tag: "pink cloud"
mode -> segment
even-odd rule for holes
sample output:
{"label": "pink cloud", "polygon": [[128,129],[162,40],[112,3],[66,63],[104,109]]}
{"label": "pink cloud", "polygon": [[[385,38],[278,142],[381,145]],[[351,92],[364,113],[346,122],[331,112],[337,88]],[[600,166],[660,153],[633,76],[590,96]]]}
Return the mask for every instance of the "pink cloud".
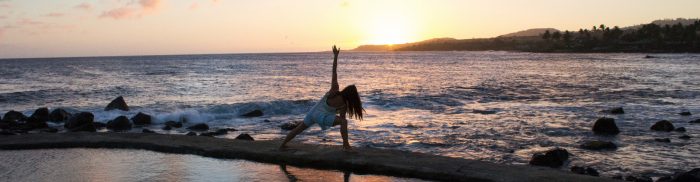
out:
{"label": "pink cloud", "polygon": [[132,9],[127,7],[120,7],[122,8],[113,9],[109,11],[103,12],[100,16],[100,18],[107,18],[120,19],[130,17],[134,15],[135,13],[136,12]]}
{"label": "pink cloud", "polygon": [[92,9],[92,5],[88,3],[81,3],[81,4],[74,6],[74,8],[79,9],[86,10],[90,10]]}
{"label": "pink cloud", "polygon": [[37,21],[30,19],[25,18],[23,19],[22,19],[18,21],[17,22],[18,25],[23,26],[41,25],[45,23],[44,22],[38,21]]}
{"label": "pink cloud", "polygon": [[160,6],[161,2],[160,0],[140,0],[139,3],[143,9],[148,10],[152,10],[158,8]]}
{"label": "pink cloud", "polygon": [[0,15],[0,19],[6,19],[8,17]]}
{"label": "pink cloud", "polygon": [[192,3],[189,8],[190,10],[194,10],[198,9],[199,5],[199,4],[195,2],[196,3]]}
{"label": "pink cloud", "polygon": [[66,14],[62,13],[58,13],[52,12],[54,13],[50,13],[43,15],[46,17],[62,17]]}

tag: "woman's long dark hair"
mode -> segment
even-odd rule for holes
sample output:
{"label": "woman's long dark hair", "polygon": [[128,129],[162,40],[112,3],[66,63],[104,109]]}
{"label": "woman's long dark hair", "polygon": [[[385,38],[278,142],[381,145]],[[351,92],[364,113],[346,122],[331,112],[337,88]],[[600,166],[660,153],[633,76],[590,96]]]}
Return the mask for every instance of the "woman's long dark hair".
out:
{"label": "woman's long dark hair", "polygon": [[355,118],[361,120],[363,119],[363,113],[365,112],[362,106],[362,102],[358,93],[357,89],[354,85],[350,85],[346,87],[340,92],[346,103],[347,109],[346,111],[350,118]]}

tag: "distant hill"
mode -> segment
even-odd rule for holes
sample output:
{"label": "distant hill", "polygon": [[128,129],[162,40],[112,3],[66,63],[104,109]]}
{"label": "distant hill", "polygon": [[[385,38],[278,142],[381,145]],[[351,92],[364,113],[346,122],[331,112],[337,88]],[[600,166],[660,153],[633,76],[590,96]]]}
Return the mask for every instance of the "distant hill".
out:
{"label": "distant hill", "polygon": [[559,32],[559,30],[552,28],[533,28],[535,29],[530,29],[516,32],[503,35],[497,37],[521,37],[536,36],[540,36],[546,32],[547,30],[551,32]]}
{"label": "distant hill", "polygon": [[[650,23],[621,28],[617,26],[605,25],[596,26],[592,29],[583,28],[579,30],[560,32],[562,31],[552,28],[536,28],[507,34],[492,38],[467,39],[439,38],[410,43],[387,45],[361,45],[352,51],[479,51],[488,50],[511,51],[540,52],[700,52],[700,19],[689,19],[679,18],[673,19],[656,20]],[[546,31],[551,33],[543,36]]]}
{"label": "distant hill", "polygon": [[[665,19],[652,21],[651,24],[655,24],[661,26],[670,25],[674,25],[680,23],[683,25],[688,25],[692,24],[696,21],[699,21],[700,19],[692,19],[679,18],[675,19]],[[622,28],[624,29],[637,29],[641,28],[644,24],[639,24],[641,25],[637,25],[626,27]]]}

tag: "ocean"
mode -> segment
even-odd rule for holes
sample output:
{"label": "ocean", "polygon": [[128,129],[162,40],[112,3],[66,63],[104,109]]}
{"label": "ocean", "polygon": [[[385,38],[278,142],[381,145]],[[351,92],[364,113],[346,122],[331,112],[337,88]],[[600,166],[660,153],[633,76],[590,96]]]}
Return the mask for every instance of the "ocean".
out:
{"label": "ocean", "polygon": [[[360,92],[367,114],[363,121],[351,120],[349,137],[353,146],[395,149],[518,165],[527,164],[533,153],[556,147],[566,148],[572,155],[564,170],[571,166],[589,166],[597,169],[605,176],[637,174],[658,175],[690,170],[700,161],[700,124],[688,124],[700,114],[700,54],[653,54],[653,58],[645,58],[647,54],[620,53],[610,54],[580,54],[492,52],[340,52],[338,76],[341,87],[354,83]],[[165,134],[186,134],[187,129],[161,130],[165,121],[187,121],[186,126],[206,122],[211,128],[234,128],[239,130],[220,137],[233,138],[241,133],[248,133],[257,140],[279,140],[288,132],[279,128],[283,123],[302,120],[305,114],[330,87],[332,54],[328,52],[316,53],[242,54],[104,57],[29,59],[0,59],[0,113],[15,110],[29,115],[38,107],[64,108],[71,112],[87,111],[94,113],[96,121],[105,122],[122,115],[130,117],[139,112],[152,114],[155,124],[145,127]],[[306,143],[341,145],[338,126],[324,131],[314,125],[294,140]],[[618,136],[597,136],[591,132],[594,121],[601,117],[614,117],[621,132]],[[613,151],[591,151],[578,148],[582,141],[598,139],[613,141],[619,148]],[[677,127],[685,127],[687,132],[653,132],[648,127],[660,120],[669,120]],[[131,111],[104,111],[105,106],[117,96],[123,96]],[[239,115],[257,109],[263,111],[263,117],[246,118]],[[612,115],[602,111],[622,106],[626,114]],[[671,138],[671,143],[654,142],[655,138]],[[682,116],[677,113],[688,111],[696,115]],[[677,139],[682,135],[692,136],[690,140]]]}

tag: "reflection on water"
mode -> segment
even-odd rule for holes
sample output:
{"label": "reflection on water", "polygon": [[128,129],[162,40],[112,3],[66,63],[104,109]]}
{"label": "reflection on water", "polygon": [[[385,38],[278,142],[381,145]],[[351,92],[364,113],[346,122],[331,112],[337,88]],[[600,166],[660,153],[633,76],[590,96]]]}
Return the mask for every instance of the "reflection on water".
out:
{"label": "reflection on water", "polygon": [[373,181],[377,182],[388,181],[421,181],[423,180],[372,175],[359,175],[346,172],[327,170],[320,170],[281,165],[264,164],[242,160],[226,160],[209,158],[193,155],[169,154],[140,150],[106,149],[49,149],[47,150],[32,150],[0,151],[0,181]]}

